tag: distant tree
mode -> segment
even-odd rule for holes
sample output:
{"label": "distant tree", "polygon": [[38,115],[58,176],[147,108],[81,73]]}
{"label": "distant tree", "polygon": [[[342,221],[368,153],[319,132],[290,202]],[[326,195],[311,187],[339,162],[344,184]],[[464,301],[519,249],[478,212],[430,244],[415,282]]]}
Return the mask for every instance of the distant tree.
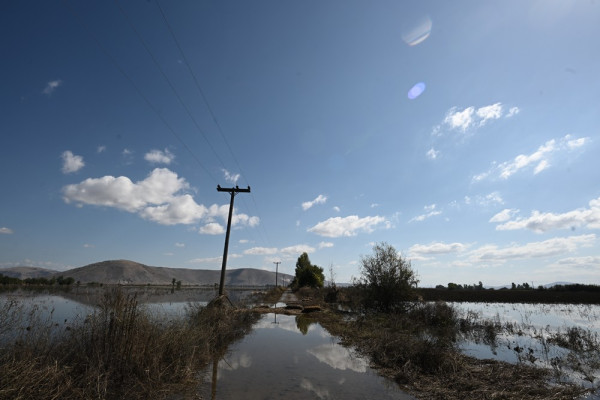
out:
{"label": "distant tree", "polygon": [[401,256],[394,247],[382,241],[374,246],[372,255],[362,257],[360,261],[361,267],[361,277],[356,284],[365,291],[364,305],[369,308],[385,311],[403,310],[406,301],[414,298],[414,290],[419,282],[410,262]]}
{"label": "distant tree", "polygon": [[451,282],[449,282],[448,285],[448,290],[462,290],[463,288],[463,286],[462,285]]}
{"label": "distant tree", "polygon": [[324,279],[323,268],[311,264],[308,254],[304,251],[299,257],[296,263],[295,276],[291,285],[295,288],[298,288],[306,286],[313,287],[323,287]]}
{"label": "distant tree", "polygon": [[513,290],[517,289],[517,287],[515,283],[513,282],[511,286],[511,290]]}
{"label": "distant tree", "polygon": [[179,290],[180,290],[182,285],[182,281],[180,280],[179,279],[176,283],[176,289]]}
{"label": "distant tree", "polygon": [[435,289],[442,290],[446,290],[447,288],[443,285],[436,285]]}

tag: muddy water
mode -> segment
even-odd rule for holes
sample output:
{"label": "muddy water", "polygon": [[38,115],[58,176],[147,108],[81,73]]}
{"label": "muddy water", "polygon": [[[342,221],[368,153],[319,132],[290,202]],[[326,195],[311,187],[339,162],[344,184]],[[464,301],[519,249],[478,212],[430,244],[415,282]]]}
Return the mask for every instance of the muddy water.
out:
{"label": "muddy water", "polygon": [[400,391],[396,384],[379,376],[369,367],[367,362],[339,344],[319,324],[311,323],[302,316],[293,316],[266,314],[255,326],[252,333],[231,347],[228,353],[205,371],[205,383],[201,388],[201,398],[210,399],[241,399],[245,398],[268,399],[411,399],[414,398]]}

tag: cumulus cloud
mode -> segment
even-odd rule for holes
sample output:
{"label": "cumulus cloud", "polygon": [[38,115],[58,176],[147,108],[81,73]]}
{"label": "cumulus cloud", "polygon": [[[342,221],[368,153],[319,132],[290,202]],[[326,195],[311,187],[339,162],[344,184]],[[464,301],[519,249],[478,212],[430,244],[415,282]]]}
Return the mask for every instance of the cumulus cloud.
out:
{"label": "cumulus cloud", "polygon": [[560,229],[571,229],[581,227],[592,229],[600,229],[600,197],[589,201],[589,208],[582,208],[558,214],[548,212],[544,213],[534,210],[529,218],[519,218],[509,221],[497,226],[495,230],[509,230],[528,229],[538,233],[543,233],[551,230]]}
{"label": "cumulus cloud", "polygon": [[[445,129],[459,131],[463,133],[475,128],[482,127],[492,120],[501,118],[504,113],[504,109],[502,103],[495,103],[495,104],[484,106],[477,108],[471,106],[461,110],[457,107],[453,107],[448,110],[441,124],[434,127],[433,132],[434,137],[442,134]],[[510,117],[517,113],[518,108],[514,107],[509,110]]]}
{"label": "cumulus cloud", "polygon": [[529,169],[533,169],[533,174],[536,175],[545,170],[551,167],[550,159],[554,154],[575,149],[582,147],[590,141],[587,137],[573,139],[571,135],[566,135],[559,139],[552,139],[539,146],[537,150],[529,154],[522,154],[518,155],[512,160],[499,163],[493,162],[489,170],[476,175],[471,179],[475,182],[481,181],[487,178],[494,177],[498,177],[505,180],[522,170]]}
{"label": "cumulus cloud", "polygon": [[508,118],[512,117],[520,113],[520,109],[517,107],[511,107],[505,117]]}
{"label": "cumulus cloud", "polygon": [[305,202],[302,203],[302,209],[305,211],[309,209],[315,205],[316,204],[324,204],[327,200],[327,196],[320,194],[314,200]]}
{"label": "cumulus cloud", "polygon": [[58,80],[49,81],[46,86],[42,92],[42,93],[47,95],[50,96],[58,87],[62,85],[62,80],[58,79]]}
{"label": "cumulus cloud", "polygon": [[158,150],[152,150],[144,155],[144,159],[149,162],[155,164],[165,164],[169,165],[173,161],[175,157],[166,147],[164,151]]}
{"label": "cumulus cloud", "polygon": [[324,242],[320,242],[318,246],[319,246],[320,249],[325,248],[329,248],[334,247],[334,244],[330,242],[326,242],[322,241]]}
{"label": "cumulus cloud", "polygon": [[62,153],[61,157],[63,161],[62,169],[61,169],[64,174],[67,174],[75,172],[79,170],[85,166],[82,156],[74,155],[71,151],[67,150]]}
{"label": "cumulus cloud", "polygon": [[5,227],[1,227],[0,230],[0,234],[13,234],[13,230],[9,228]]}
{"label": "cumulus cloud", "polygon": [[199,229],[199,233],[203,234],[214,235],[219,235],[225,233],[225,228],[221,225],[220,224],[215,222],[211,222],[203,226]]}
{"label": "cumulus cloud", "polygon": [[426,154],[427,158],[434,160],[439,156],[440,152],[436,150],[432,147]]}
{"label": "cumulus cloud", "polygon": [[275,248],[257,247],[253,247],[255,248],[251,248],[244,251],[244,254],[251,255],[272,255],[277,253],[279,249]]}
{"label": "cumulus cloud", "polygon": [[419,222],[424,221],[424,220],[437,215],[439,215],[443,212],[436,210],[436,204],[431,204],[433,205],[424,206],[425,213],[412,218],[409,222]]}
{"label": "cumulus cloud", "polygon": [[415,244],[409,248],[409,256],[437,255],[444,254],[461,252],[467,249],[468,245],[461,243],[456,242],[454,243],[435,242],[427,245]]}
{"label": "cumulus cloud", "polygon": [[[144,179],[134,183],[127,177],[122,176],[118,177],[106,176],[99,178],[89,178],[79,183],[65,186],[62,191],[65,202],[80,205],[92,205],[117,208],[129,212],[138,214],[143,218],[165,225],[186,224],[192,224],[204,220],[209,224],[201,227],[201,233],[218,234],[219,230],[214,219],[219,218],[227,222],[229,205],[220,206],[215,204],[207,208],[203,205],[197,204],[191,195],[183,192],[189,188],[189,184],[175,173],[165,168],[156,168]],[[258,225],[259,221],[258,217],[234,213],[232,219],[232,226],[243,225],[252,227]]]}
{"label": "cumulus cloud", "polygon": [[290,256],[294,256],[299,255],[305,252],[308,253],[313,253],[316,249],[313,247],[308,245],[302,244],[299,245],[289,246],[281,249],[280,252],[285,255]]}
{"label": "cumulus cloud", "polygon": [[234,184],[237,183],[237,182],[241,176],[240,174],[233,174],[228,171],[229,170],[223,169],[222,170],[223,174],[226,181]]}
{"label": "cumulus cloud", "polygon": [[557,238],[554,238],[539,242],[533,242],[522,245],[514,244],[500,249],[497,245],[486,245],[472,251],[469,257],[469,261],[476,262],[488,262],[492,261],[501,262],[514,259],[541,258],[555,256],[576,251],[579,247],[588,247],[593,245],[596,239],[594,234],[583,235]]}
{"label": "cumulus cloud", "polygon": [[504,209],[498,213],[493,216],[489,221],[490,222],[504,222],[509,220],[520,211],[516,209]]}
{"label": "cumulus cloud", "polygon": [[355,215],[344,217],[333,217],[319,223],[308,229],[308,231],[324,237],[346,237],[355,236],[360,232],[372,233],[376,227],[382,224],[388,224],[385,218],[380,216],[371,216],[360,218]]}

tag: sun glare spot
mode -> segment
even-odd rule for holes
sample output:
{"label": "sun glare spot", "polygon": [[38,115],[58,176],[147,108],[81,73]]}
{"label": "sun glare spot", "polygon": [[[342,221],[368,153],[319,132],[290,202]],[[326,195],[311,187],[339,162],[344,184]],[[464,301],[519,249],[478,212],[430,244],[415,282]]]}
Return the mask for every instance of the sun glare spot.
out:
{"label": "sun glare spot", "polygon": [[420,96],[425,90],[426,86],[424,82],[420,82],[416,84],[409,90],[407,95],[409,99],[413,100]]}
{"label": "sun glare spot", "polygon": [[415,46],[421,43],[426,40],[429,36],[431,32],[432,27],[432,23],[431,19],[427,15],[419,20],[413,25],[408,29],[405,30],[402,36],[402,40],[410,46]]}

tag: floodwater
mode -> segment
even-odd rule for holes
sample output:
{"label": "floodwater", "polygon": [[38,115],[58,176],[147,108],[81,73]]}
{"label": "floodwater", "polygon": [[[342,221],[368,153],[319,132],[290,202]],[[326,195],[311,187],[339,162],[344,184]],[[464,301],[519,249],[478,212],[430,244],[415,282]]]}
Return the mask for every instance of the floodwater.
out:
{"label": "floodwater", "polygon": [[[475,318],[480,321],[492,321],[498,328],[493,338],[476,338],[466,335],[459,344],[459,348],[464,354],[481,359],[493,359],[513,363],[524,363],[552,370],[556,380],[572,382],[588,388],[600,388],[600,355],[597,349],[600,336],[600,305],[548,304],[476,303],[451,303],[458,311],[462,318]],[[578,348],[563,347],[555,339],[561,336],[569,340],[569,332],[573,333],[573,342]]]}
{"label": "floodwater", "polygon": [[[378,375],[376,371],[370,368],[367,361],[341,345],[322,327],[303,316],[276,315],[272,313],[265,315],[255,324],[251,333],[231,346],[226,354],[202,372],[205,381],[199,388],[200,398],[221,399],[253,398],[290,400],[311,398],[320,399],[415,399],[401,391],[395,383]],[[22,307],[23,321],[19,324],[22,330],[31,323],[27,319],[34,315],[45,321],[51,321],[56,333],[63,331],[68,325],[80,323],[96,308],[92,305],[98,296],[92,293],[69,294],[67,299],[64,294],[37,294],[23,293],[0,294],[0,309],[11,300],[16,300]],[[214,296],[212,289],[209,294],[205,292],[191,296],[189,291],[185,302],[180,297],[163,294],[169,301],[141,303],[155,317],[169,318],[182,316],[190,303],[205,303],[203,296]],[[235,297],[241,299],[249,297],[249,293],[239,293]],[[81,298],[84,302],[75,301]]]}
{"label": "floodwater", "polygon": [[295,316],[265,314],[255,326],[252,333],[230,347],[229,352],[205,371],[205,383],[201,388],[201,397],[208,399],[236,399],[241,398],[284,399],[288,400],[313,398],[320,399],[411,399],[414,398],[400,391],[395,383],[380,376],[370,368],[367,361],[341,345],[323,328],[318,324],[312,323],[303,315]]}

